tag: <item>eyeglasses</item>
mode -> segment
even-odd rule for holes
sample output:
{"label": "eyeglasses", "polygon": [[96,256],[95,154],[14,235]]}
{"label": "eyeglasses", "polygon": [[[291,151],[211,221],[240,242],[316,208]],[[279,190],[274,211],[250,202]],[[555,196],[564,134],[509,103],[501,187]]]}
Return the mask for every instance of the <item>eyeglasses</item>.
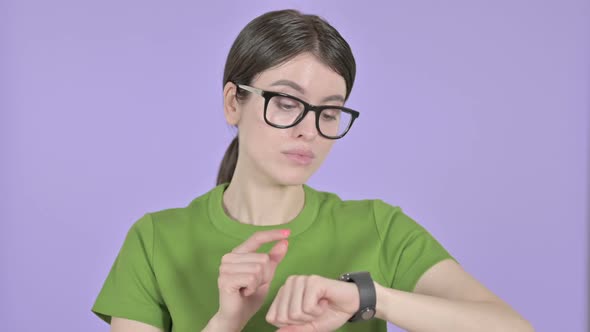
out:
{"label": "eyeglasses", "polygon": [[354,110],[344,107],[328,105],[314,106],[296,97],[283,93],[267,91],[246,85],[234,83],[239,88],[249,92],[257,94],[265,98],[264,113],[265,122],[269,125],[276,128],[283,129],[289,128],[297,125],[304,119],[309,111],[315,112],[315,123],[319,134],[328,139],[339,139],[345,136],[360,113]]}

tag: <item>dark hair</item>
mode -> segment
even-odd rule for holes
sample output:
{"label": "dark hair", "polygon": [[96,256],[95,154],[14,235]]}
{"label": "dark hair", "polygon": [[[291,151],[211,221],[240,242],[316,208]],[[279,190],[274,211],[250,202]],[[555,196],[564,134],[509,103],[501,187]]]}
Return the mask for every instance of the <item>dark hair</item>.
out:
{"label": "dark hair", "polygon": [[[223,87],[229,82],[249,85],[256,75],[268,69],[281,64],[302,53],[309,52],[344,78],[346,85],[346,100],[350,94],[356,74],[356,66],[353,54],[348,44],[335,28],[321,18],[315,15],[307,15],[295,10],[280,10],[266,13],[254,19],[239,33],[230,50],[225,65],[223,80]],[[235,137],[226,152],[221,163],[217,179],[217,185],[231,181],[234,173],[238,157],[239,137]],[[245,91],[238,89],[236,96],[239,101],[244,100],[248,97]]]}

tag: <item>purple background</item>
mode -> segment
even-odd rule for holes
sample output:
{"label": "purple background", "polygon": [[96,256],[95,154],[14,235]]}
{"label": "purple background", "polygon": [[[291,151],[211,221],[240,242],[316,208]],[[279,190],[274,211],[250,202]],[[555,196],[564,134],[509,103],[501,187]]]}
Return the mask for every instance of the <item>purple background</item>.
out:
{"label": "purple background", "polygon": [[588,1],[424,1],[345,3],[341,1],[175,1],[12,1],[0,1],[0,182],[0,268],[0,320],[5,331],[108,331],[107,326],[91,314],[90,309],[131,224],[145,212],[183,205],[213,187],[220,159],[233,134],[222,116],[221,76],[226,55],[239,30],[255,16],[272,9],[293,7],[326,17],[350,42],[358,63],[358,76],[348,105],[363,112],[350,134],[335,146],[331,156],[309,183],[318,189],[336,192],[344,198],[380,198],[401,207],[433,233],[471,273],[530,320],[538,331],[582,331],[586,330],[588,185],[590,84],[590,5]]}

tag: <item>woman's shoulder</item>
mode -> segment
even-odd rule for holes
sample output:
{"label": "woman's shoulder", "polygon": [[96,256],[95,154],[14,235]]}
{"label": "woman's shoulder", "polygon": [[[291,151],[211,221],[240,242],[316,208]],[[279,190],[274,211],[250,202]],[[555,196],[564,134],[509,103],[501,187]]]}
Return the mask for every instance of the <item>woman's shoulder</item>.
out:
{"label": "woman's shoulder", "polygon": [[190,223],[194,223],[195,218],[202,219],[207,217],[208,200],[216,188],[214,188],[209,191],[189,200],[184,206],[180,205],[175,207],[170,207],[157,210],[153,210],[146,212],[140,219],[136,221],[133,227],[140,229],[153,228],[160,230],[168,230],[181,229]]}
{"label": "woman's shoulder", "polygon": [[370,198],[355,198],[343,199],[340,194],[334,192],[315,189],[308,186],[308,188],[314,191],[321,203],[326,204],[330,204],[337,208],[362,209],[367,209],[372,210],[376,209],[381,210],[399,210],[400,207],[386,202],[384,199],[376,197]]}
{"label": "woman's shoulder", "polygon": [[373,220],[379,229],[385,231],[390,227],[419,230],[421,227],[416,221],[406,214],[404,210],[399,205],[391,204],[384,199],[376,197],[368,198],[342,199],[338,193],[313,189],[317,194],[321,203],[322,208],[330,210],[330,213],[343,218],[353,218],[357,220],[360,218]]}
{"label": "woman's shoulder", "polygon": [[322,208],[331,210],[333,212],[348,214],[359,214],[359,213],[371,215],[377,219],[389,219],[399,213],[403,213],[401,207],[387,202],[384,199],[376,197],[370,198],[359,198],[343,199],[338,193],[313,189],[316,194]]}

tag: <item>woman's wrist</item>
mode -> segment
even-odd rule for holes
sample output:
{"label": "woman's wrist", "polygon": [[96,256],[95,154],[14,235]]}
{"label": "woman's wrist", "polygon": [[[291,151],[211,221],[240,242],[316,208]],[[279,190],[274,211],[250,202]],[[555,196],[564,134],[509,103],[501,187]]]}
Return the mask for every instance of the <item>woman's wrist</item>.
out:
{"label": "woman's wrist", "polygon": [[217,312],[209,321],[203,332],[223,331],[232,332],[238,332],[243,329],[243,325],[236,324],[236,322],[230,319],[225,318],[221,317]]}
{"label": "woman's wrist", "polygon": [[387,317],[386,312],[384,309],[386,307],[386,303],[387,301],[386,297],[389,296],[389,293],[385,291],[385,287],[381,285],[376,282],[374,282],[376,293],[376,311],[375,318],[381,319],[387,321],[389,317]]}

